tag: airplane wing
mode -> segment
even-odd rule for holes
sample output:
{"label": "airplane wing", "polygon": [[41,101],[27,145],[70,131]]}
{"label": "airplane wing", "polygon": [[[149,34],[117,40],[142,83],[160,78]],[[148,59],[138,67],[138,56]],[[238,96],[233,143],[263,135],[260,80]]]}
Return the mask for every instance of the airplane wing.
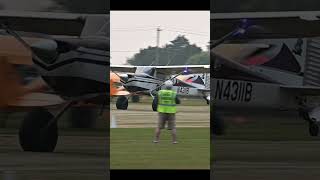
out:
{"label": "airplane wing", "polygon": [[233,30],[238,26],[242,24],[239,20],[247,20],[246,25],[256,25],[256,29],[250,32],[245,36],[241,37],[244,38],[264,39],[269,38],[288,38],[292,37],[296,38],[303,37],[315,37],[320,35],[320,33],[318,30],[320,27],[320,11],[307,11],[309,12],[301,11],[294,11],[290,12],[258,12],[236,13],[211,13],[211,23],[213,23],[213,33],[212,39],[218,39],[222,37]]}
{"label": "airplane wing", "polygon": [[4,23],[11,27],[14,31],[34,32],[55,35],[59,35],[78,36],[80,35],[85,24],[86,17],[89,15],[85,14],[61,13],[36,12],[7,11],[0,11],[0,23]]}
{"label": "airplane wing", "polygon": [[185,65],[167,66],[141,66],[123,65],[111,65],[110,67],[112,71],[121,72],[129,72],[133,73],[135,72],[137,68],[141,68],[146,67],[153,68],[157,69],[157,72],[163,74],[172,74],[179,73],[185,70],[188,70],[188,72],[193,73],[209,73],[210,71],[210,65]]}
{"label": "airplane wing", "polygon": [[[15,39],[10,36],[6,38],[8,34],[4,29],[1,29],[1,25],[4,24],[9,28],[13,30],[22,37],[29,44],[34,43],[35,39],[39,40],[43,40],[47,39],[71,44],[99,49],[109,49],[109,15],[105,14],[86,14],[64,13],[31,12],[7,11],[0,10],[0,34],[3,35],[1,39],[4,43],[8,41],[8,39]],[[26,48],[22,47],[21,43],[16,42],[16,40],[11,40],[10,44],[16,48],[9,50],[10,46],[3,51],[0,48],[0,53],[11,52],[19,52],[16,54],[23,54],[25,57],[27,53],[27,58],[13,59],[11,58],[9,62],[16,64],[32,64],[30,56],[31,52],[26,52]],[[2,56],[8,56],[6,53]],[[16,50],[20,48],[22,50]]]}
{"label": "airplane wing", "polygon": [[110,65],[110,66],[111,71],[118,72],[122,72],[133,73],[137,70],[135,69],[139,66],[125,65]]}
{"label": "airplane wing", "polygon": [[151,66],[149,67],[154,67],[156,68],[158,73],[165,74],[176,74],[180,73],[184,71],[189,74],[204,73],[210,73],[210,65],[176,65],[172,66]]}

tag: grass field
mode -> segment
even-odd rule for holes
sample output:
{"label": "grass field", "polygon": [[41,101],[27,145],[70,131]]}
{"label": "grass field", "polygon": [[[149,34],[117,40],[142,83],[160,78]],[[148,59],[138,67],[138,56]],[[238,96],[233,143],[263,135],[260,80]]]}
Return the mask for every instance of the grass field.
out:
{"label": "grass field", "polygon": [[156,144],[152,143],[154,132],[154,128],[120,128],[116,129],[111,129],[110,136],[110,161],[111,169],[210,169],[210,137],[209,128],[177,128],[179,144],[171,144],[171,137],[169,131],[163,130],[160,143]]}
{"label": "grass field", "polygon": [[307,179],[318,179],[320,176],[320,158],[317,154],[320,150],[320,137],[310,137],[308,133],[308,127],[305,121],[298,117],[298,113],[280,113],[276,114],[272,114],[248,118],[248,122],[244,124],[238,124],[226,123],[228,127],[226,135],[219,137],[214,137],[212,148],[213,156],[211,156],[215,179],[224,180],[232,180],[235,176],[239,179],[253,180],[286,179],[296,180]]}

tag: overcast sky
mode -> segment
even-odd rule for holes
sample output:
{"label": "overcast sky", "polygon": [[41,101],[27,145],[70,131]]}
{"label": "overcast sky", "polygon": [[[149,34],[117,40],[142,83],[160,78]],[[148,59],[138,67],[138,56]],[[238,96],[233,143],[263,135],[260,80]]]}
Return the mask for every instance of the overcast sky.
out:
{"label": "overcast sky", "polygon": [[194,43],[205,51],[210,39],[210,11],[111,11],[110,16],[111,21],[110,25],[111,31],[110,30],[111,52],[111,64],[122,64],[126,63],[126,59],[133,56],[135,53],[139,52],[139,49],[146,48],[149,46],[156,46],[156,41],[157,27],[163,30],[160,33],[160,47],[168,43],[179,35],[184,35],[192,44]]}

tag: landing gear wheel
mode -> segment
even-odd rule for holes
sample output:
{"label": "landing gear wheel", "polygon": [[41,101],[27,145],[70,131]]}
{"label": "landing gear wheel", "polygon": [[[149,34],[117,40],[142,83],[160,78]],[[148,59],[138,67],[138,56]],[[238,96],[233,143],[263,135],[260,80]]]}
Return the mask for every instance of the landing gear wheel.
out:
{"label": "landing gear wheel", "polygon": [[206,101],[207,105],[210,105],[210,101],[208,100],[206,96],[203,96],[204,100]]}
{"label": "landing gear wheel", "polygon": [[156,99],[153,99],[152,104],[152,109],[153,111],[157,111],[157,106],[158,106],[155,100]]}
{"label": "landing gear wheel", "polygon": [[21,147],[24,151],[41,152],[53,152],[56,146],[58,138],[58,129],[56,121],[52,123],[48,126],[48,122],[55,117],[44,108],[38,108],[31,112],[26,115],[23,121],[19,131],[19,138]]}
{"label": "landing gear wheel", "polygon": [[319,132],[319,126],[315,123],[310,123],[309,126],[309,132],[311,136],[318,136]]}
{"label": "landing gear wheel", "polygon": [[117,109],[126,110],[127,110],[128,106],[128,100],[125,96],[121,96],[119,97],[118,98],[116,104]]}

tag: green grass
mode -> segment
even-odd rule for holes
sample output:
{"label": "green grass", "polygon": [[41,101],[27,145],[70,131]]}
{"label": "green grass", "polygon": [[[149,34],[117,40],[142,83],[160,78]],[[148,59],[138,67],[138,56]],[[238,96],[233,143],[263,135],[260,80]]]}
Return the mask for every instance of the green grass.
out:
{"label": "green grass", "polygon": [[215,138],[221,140],[240,140],[257,141],[257,143],[260,141],[299,141],[297,140],[304,141],[317,141],[320,139],[317,137],[310,137],[308,130],[308,123],[303,120],[289,119],[272,119],[268,120],[260,120],[252,121],[246,124],[239,125],[228,123],[227,122],[226,135]]}
{"label": "green grass", "polygon": [[169,131],[163,129],[161,136],[161,140],[159,144],[152,143],[154,133],[154,129],[150,128],[127,128],[123,129],[119,128],[120,129],[111,129],[110,136],[110,159],[111,169],[210,169],[210,137],[209,128],[177,128],[179,144],[171,144],[171,137]]}
{"label": "green grass", "polygon": [[263,162],[272,161],[281,161],[286,162],[299,161],[318,162],[320,161],[320,157],[316,156],[311,152],[315,151],[316,152],[320,150],[320,145],[319,143],[320,137],[310,137],[308,130],[308,123],[296,115],[291,113],[283,114],[278,113],[274,115],[265,116],[248,118],[250,122],[243,124],[235,124],[227,121],[226,124],[227,127],[225,136],[215,136],[212,146],[212,154],[211,159],[214,159],[218,161],[246,161],[244,162],[253,161]]}

